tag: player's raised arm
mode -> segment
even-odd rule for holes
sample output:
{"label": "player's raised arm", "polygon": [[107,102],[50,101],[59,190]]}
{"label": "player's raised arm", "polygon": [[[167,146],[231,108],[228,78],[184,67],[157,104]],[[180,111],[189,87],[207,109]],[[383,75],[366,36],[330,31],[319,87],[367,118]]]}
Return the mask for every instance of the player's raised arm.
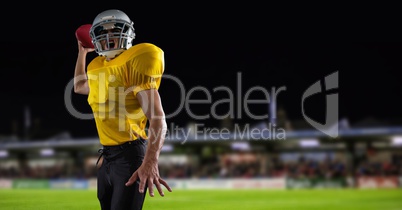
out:
{"label": "player's raised arm", "polygon": [[77,40],[78,46],[78,50],[79,50],[76,62],[74,76],[74,92],[80,94],[88,95],[89,93],[89,88],[86,75],[86,70],[85,72],[86,66],[86,56],[88,52],[90,52],[94,51],[94,48],[87,48],[83,47],[81,42]]}

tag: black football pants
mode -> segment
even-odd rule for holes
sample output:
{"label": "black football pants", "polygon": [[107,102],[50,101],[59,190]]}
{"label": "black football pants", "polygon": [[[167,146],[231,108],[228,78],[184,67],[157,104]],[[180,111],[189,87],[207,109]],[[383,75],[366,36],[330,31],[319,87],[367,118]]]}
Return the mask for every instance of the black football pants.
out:
{"label": "black football pants", "polygon": [[103,155],[103,161],[97,172],[97,195],[102,210],[141,210],[143,205],[147,189],[142,193],[139,192],[139,179],[137,179],[135,183],[130,186],[125,186],[125,184],[132,175],[139,167],[143,161],[146,149],[146,140],[141,139],[133,141],[117,146],[105,146],[100,151],[102,157]]}

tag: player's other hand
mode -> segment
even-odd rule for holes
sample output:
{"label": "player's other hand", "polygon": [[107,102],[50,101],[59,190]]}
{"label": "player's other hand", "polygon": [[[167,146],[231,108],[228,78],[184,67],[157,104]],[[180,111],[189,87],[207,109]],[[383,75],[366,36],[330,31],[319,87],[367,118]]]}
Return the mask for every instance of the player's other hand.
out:
{"label": "player's other hand", "polygon": [[147,186],[149,191],[149,195],[154,198],[154,184],[158,191],[161,196],[164,196],[164,193],[162,189],[162,185],[166,187],[166,189],[170,192],[172,192],[172,190],[165,180],[162,179],[159,175],[159,171],[157,162],[148,162],[144,161],[142,165],[135,171],[128,181],[127,180],[126,186],[130,186],[131,185],[138,179],[140,180],[139,189],[139,193],[144,193],[145,187],[146,186]]}

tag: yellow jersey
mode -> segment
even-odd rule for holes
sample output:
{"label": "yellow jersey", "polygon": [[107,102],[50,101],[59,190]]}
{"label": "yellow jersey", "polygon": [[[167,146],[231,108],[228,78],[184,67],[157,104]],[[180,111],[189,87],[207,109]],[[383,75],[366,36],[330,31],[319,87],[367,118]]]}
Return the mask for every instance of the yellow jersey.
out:
{"label": "yellow jersey", "polygon": [[141,43],[133,46],[110,61],[106,61],[105,57],[99,56],[92,60],[87,67],[87,73],[89,89],[88,102],[93,112],[96,125],[101,144],[110,146],[122,144],[127,141],[134,140],[140,137],[147,140],[146,124],[147,126],[147,119],[135,95],[140,91],[154,88],[158,89],[160,85],[165,66],[164,61],[164,53],[158,46],[148,43]]}

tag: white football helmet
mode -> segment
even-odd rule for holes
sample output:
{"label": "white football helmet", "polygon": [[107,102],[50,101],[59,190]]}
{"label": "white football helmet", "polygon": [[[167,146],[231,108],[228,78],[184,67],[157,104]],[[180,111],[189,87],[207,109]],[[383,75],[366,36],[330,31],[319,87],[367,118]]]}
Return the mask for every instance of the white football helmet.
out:
{"label": "white football helmet", "polygon": [[[127,15],[123,12],[115,9],[110,9],[102,12],[97,15],[92,24],[90,31],[90,35],[96,51],[100,56],[104,56],[108,58],[114,58],[125,50],[129,49],[132,45],[132,41],[135,39],[134,24]],[[114,40],[116,38],[118,38],[118,42],[116,44]],[[100,43],[104,41],[104,45]]]}

